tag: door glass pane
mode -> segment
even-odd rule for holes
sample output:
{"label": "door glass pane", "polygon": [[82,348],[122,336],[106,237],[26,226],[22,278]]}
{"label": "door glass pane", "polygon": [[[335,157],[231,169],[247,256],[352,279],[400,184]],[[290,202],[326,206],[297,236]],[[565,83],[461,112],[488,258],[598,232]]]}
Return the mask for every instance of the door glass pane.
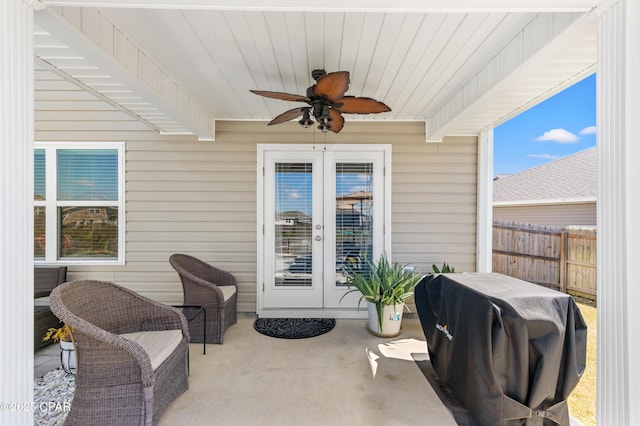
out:
{"label": "door glass pane", "polygon": [[275,260],[275,286],[312,286],[312,163],[275,163],[275,170]]}
{"label": "door glass pane", "polygon": [[364,258],[372,258],[373,242],[373,163],[336,163],[336,198],[335,202],[336,232],[336,285],[346,285],[346,269],[364,270],[365,265]]}

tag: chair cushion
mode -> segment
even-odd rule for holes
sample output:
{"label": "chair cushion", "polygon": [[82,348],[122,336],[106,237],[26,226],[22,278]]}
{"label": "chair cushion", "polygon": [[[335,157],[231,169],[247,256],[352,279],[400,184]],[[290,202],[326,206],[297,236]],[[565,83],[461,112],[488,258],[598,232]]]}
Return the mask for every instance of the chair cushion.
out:
{"label": "chair cushion", "polygon": [[151,361],[152,368],[155,370],[175,349],[180,343],[183,336],[181,330],[163,330],[159,331],[152,331],[129,333],[119,335],[138,344],[147,352]]}
{"label": "chair cushion", "polygon": [[219,286],[218,288],[222,291],[224,300],[226,301],[230,299],[236,292],[236,287],[233,285],[228,285],[224,286]]}

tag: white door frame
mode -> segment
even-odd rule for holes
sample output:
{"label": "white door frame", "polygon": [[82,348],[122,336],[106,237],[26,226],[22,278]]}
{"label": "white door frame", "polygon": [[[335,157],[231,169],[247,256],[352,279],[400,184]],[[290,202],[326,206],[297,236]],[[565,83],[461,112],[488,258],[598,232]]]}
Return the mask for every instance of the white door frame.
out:
{"label": "white door frame", "polygon": [[[384,153],[383,189],[377,192],[377,197],[383,197],[382,221],[383,243],[381,247],[374,247],[374,256],[383,253],[391,257],[391,144],[330,145],[318,147],[298,144],[258,144],[257,149],[257,259],[256,313],[261,317],[321,317],[344,318],[366,318],[366,306],[362,305],[359,309],[350,307],[316,308],[290,308],[270,309],[265,307],[264,293],[265,285],[265,232],[266,228],[265,211],[265,153],[273,151],[307,153],[314,151],[341,152],[349,152],[360,151],[365,157],[367,152],[380,152]],[[359,297],[354,294],[351,299],[356,301]]]}

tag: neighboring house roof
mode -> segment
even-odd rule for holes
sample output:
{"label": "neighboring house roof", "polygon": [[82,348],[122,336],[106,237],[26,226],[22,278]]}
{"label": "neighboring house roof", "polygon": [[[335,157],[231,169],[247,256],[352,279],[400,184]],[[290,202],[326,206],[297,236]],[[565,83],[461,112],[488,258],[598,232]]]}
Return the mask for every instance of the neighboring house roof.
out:
{"label": "neighboring house roof", "polygon": [[494,205],[524,203],[534,203],[596,201],[597,193],[597,177],[598,173],[597,148],[595,147],[525,170],[519,173],[496,179],[493,184],[493,197]]}

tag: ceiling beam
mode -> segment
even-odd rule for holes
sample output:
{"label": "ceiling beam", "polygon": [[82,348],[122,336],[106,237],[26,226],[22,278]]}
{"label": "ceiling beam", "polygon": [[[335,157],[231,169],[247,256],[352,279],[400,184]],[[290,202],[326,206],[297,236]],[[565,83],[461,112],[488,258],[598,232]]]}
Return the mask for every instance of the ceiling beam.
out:
{"label": "ceiling beam", "polygon": [[[117,27],[98,9],[84,9],[46,8],[36,13],[36,21],[39,26],[80,55],[82,59],[95,66],[109,76],[114,85],[123,87],[154,107],[152,112],[128,108],[117,99],[118,94],[105,90],[100,94],[112,99],[123,108],[151,123],[164,134],[194,134],[201,140],[215,140],[214,118],[196,102],[195,98],[185,91],[172,76],[165,71],[132,40]],[[60,72],[68,74],[71,81],[77,81],[92,86],[83,81],[83,77],[74,76],[73,71],[61,67]],[[45,60],[51,66],[56,67],[56,57]]]}
{"label": "ceiling beam", "polygon": [[321,2],[302,2],[298,0],[272,0],[268,2],[261,0],[103,0],[39,0],[46,5],[63,6],[137,8],[170,9],[226,10],[249,11],[347,12],[408,13],[417,12],[426,13],[521,12],[586,12],[596,7],[604,0],[458,0],[454,1],[432,0],[396,0],[392,2],[385,0],[357,0],[346,2],[342,0],[325,0]]}
{"label": "ceiling beam", "polygon": [[[479,130],[492,128],[564,89],[595,71],[595,23],[590,14],[573,14],[569,21],[546,14],[539,14],[506,44],[477,72],[448,96],[447,101],[427,114],[427,142],[441,141],[444,136],[465,135],[477,134]],[[543,96],[537,95],[533,98],[527,98],[510,96],[511,102],[505,103],[505,94],[515,88],[527,86],[529,79],[546,66],[553,66],[554,61],[562,61],[573,46],[587,43],[593,34],[593,49],[586,49],[582,65],[567,67],[566,74],[561,82],[551,80]],[[487,115],[487,105],[491,105],[500,100],[504,107],[500,110]]]}

